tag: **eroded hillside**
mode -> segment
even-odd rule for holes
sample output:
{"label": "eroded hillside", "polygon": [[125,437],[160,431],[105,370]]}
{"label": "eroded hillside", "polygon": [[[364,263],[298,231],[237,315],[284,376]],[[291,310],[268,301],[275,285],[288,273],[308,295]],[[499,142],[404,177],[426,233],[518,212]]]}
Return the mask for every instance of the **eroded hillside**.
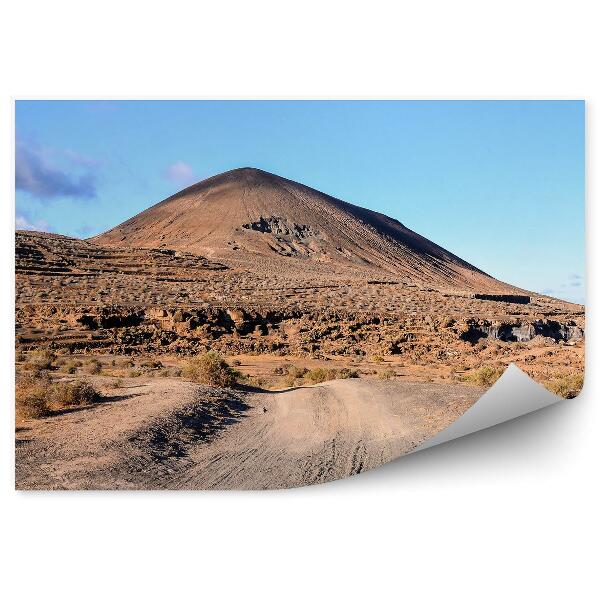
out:
{"label": "eroded hillside", "polygon": [[150,353],[188,355],[215,348],[229,355],[250,353],[309,357],[334,360],[344,357],[392,356],[407,365],[456,370],[479,364],[515,362],[541,379],[566,369],[583,368],[583,307],[532,294],[527,304],[473,298],[470,292],[444,292],[423,286],[407,284],[392,278],[370,279],[363,273],[334,273],[315,282],[313,271],[272,273],[269,277],[179,250],[108,248],[73,238],[33,232],[16,233],[16,328],[18,347],[27,351],[46,346],[64,352],[131,354]]}

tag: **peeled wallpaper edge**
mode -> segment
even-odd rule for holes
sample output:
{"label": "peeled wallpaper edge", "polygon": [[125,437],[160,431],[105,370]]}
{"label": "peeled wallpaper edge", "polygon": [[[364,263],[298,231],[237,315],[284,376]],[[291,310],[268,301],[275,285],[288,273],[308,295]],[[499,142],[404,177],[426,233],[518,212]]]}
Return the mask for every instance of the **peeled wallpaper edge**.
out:
{"label": "peeled wallpaper edge", "polygon": [[454,422],[434,436],[428,439],[414,449],[411,453],[426,449],[490,427],[551,405],[563,399],[546,390],[543,386],[535,382],[516,365],[510,364],[502,376],[479,400]]}

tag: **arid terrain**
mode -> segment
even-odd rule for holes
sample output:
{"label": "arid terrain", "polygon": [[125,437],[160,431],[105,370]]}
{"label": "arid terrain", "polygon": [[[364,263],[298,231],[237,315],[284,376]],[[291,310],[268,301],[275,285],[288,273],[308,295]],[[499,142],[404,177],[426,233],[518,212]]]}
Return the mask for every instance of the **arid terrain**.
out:
{"label": "arid terrain", "polygon": [[[297,183],[254,169],[237,169],[194,185],[95,238],[82,240],[46,233],[16,232],[16,321],[17,381],[43,370],[48,381],[90,380],[103,390],[103,400],[90,406],[55,411],[43,418],[18,420],[17,486],[27,488],[283,487],[329,480],[370,468],[399,456],[451,422],[478,398],[511,362],[557,393],[573,396],[582,384],[584,344],[584,307],[523,290],[499,281],[386,216],[344,202]],[[228,392],[181,379],[186,360],[216,350],[239,370],[243,386]],[[38,361],[44,351],[50,358]]]}
{"label": "arid terrain", "polygon": [[[314,386],[293,388],[278,392],[243,390],[227,391],[181,381],[139,378],[120,390],[106,389],[102,403],[22,425],[17,430],[17,484],[20,489],[258,489],[294,487],[340,479],[380,465],[409,451],[450,423],[482,394],[479,388],[389,381],[337,380]],[[100,389],[107,383],[95,378],[96,386]]]}

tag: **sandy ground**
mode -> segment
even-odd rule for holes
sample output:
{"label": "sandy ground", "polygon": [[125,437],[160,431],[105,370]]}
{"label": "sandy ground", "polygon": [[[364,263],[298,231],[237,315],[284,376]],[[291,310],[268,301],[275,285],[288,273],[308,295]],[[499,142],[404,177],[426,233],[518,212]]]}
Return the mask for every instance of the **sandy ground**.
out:
{"label": "sandy ground", "polygon": [[406,453],[453,421],[478,399],[484,390],[468,386],[351,379],[274,392],[249,390],[222,391],[172,379],[143,379],[137,378],[105,398],[101,404],[40,420],[20,423],[16,435],[16,489],[260,489],[293,487],[334,480],[376,467]]}

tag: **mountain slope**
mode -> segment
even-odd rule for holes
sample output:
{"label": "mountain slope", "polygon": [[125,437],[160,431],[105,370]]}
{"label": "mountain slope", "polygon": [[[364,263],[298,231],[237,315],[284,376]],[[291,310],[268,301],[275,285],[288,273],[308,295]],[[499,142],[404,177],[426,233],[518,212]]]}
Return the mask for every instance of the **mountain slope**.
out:
{"label": "mountain slope", "polygon": [[405,227],[398,221],[382,214],[347,203],[303,185],[257,169],[243,168],[217,175],[183,190],[91,240],[99,245],[117,247],[165,248],[190,252],[256,271],[276,271],[293,275],[295,271],[320,277],[328,275],[394,278],[405,283],[444,289],[513,293],[514,288],[496,280],[434,243]]}

